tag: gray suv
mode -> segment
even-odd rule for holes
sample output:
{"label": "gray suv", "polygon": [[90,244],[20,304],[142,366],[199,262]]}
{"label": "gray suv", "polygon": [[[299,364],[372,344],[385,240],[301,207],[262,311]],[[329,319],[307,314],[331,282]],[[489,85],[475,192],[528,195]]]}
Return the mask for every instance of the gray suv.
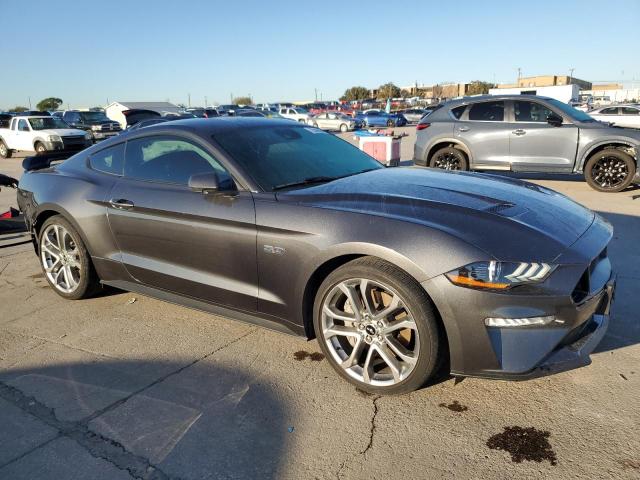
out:
{"label": "gray suv", "polygon": [[583,173],[588,184],[598,191],[617,192],[626,188],[633,182],[640,182],[638,170],[638,154],[640,143],[640,130],[615,127],[595,120],[585,113],[557,100],[545,97],[516,95],[501,95],[464,98],[449,102],[418,123],[413,162],[418,165],[451,170],[495,170],[528,172]]}

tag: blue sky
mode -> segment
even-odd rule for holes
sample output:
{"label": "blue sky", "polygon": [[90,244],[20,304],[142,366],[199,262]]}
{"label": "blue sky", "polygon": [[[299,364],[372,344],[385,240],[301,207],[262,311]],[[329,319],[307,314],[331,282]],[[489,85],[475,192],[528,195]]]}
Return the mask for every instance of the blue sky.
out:
{"label": "blue sky", "polygon": [[3,71],[0,81],[0,109],[27,104],[29,95],[33,105],[46,96],[58,96],[73,108],[101,105],[114,100],[169,100],[175,103],[186,103],[190,92],[192,105],[202,105],[204,101],[226,103],[233,96],[252,94],[255,101],[313,100],[316,87],[324,99],[336,99],[351,85],[374,87],[389,81],[402,85],[478,79],[501,82],[514,81],[521,66],[523,76],[542,74],[567,74],[572,67],[577,78],[595,81],[613,80],[640,83],[640,0],[579,1],[409,1],[264,1],[110,0],[102,2],[62,1],[0,0],[3,38],[0,47]]}

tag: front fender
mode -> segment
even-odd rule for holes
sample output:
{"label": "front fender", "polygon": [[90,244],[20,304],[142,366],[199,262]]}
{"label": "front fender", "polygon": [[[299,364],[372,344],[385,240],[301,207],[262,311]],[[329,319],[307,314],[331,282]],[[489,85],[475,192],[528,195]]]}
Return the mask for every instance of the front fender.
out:
{"label": "front fender", "polygon": [[584,165],[592,153],[600,147],[611,144],[624,145],[634,148],[636,151],[636,163],[638,163],[637,151],[639,150],[640,144],[626,137],[611,137],[604,140],[596,140],[586,144],[585,146],[581,147],[576,165],[576,172],[582,172],[584,168]]}

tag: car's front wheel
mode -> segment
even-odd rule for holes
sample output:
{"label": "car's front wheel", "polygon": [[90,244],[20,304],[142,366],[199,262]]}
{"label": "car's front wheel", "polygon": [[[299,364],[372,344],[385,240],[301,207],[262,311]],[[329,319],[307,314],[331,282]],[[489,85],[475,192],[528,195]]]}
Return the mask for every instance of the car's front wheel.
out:
{"label": "car's front wheel", "polygon": [[429,166],[433,168],[437,168],[447,170],[468,170],[468,162],[464,153],[458,149],[451,147],[446,147],[435,152],[431,158]]}
{"label": "car's front wheel", "polygon": [[12,156],[12,152],[6,145],[3,140],[0,140],[0,157],[5,158],[9,158]]}
{"label": "car's front wheel", "polygon": [[37,141],[34,147],[37,154],[41,154],[46,152],[47,151],[46,146],[42,143]]}
{"label": "car's front wheel", "polygon": [[636,170],[636,165],[634,159],[629,155],[622,151],[617,149],[609,148],[596,153],[588,159],[584,168],[584,173],[587,183],[594,189],[603,192],[619,192],[625,189],[632,183]]}
{"label": "car's front wheel", "polygon": [[340,127],[340,131],[343,133],[347,132],[349,129],[347,124],[341,124]]}
{"label": "car's front wheel", "polygon": [[413,278],[390,263],[371,257],[364,257],[348,263],[337,269],[328,276],[319,288],[314,307],[314,325],[320,346],[326,357],[339,374],[360,389],[371,393],[398,394],[412,391],[423,386],[436,370],[440,346],[440,336],[434,308],[426,293]]}
{"label": "car's front wheel", "polygon": [[38,241],[41,263],[45,277],[52,288],[60,295],[65,298],[74,300],[88,297],[94,294],[99,288],[99,282],[88,253],[80,236],[70,223],[61,216],[55,215],[46,220],[40,231]]}

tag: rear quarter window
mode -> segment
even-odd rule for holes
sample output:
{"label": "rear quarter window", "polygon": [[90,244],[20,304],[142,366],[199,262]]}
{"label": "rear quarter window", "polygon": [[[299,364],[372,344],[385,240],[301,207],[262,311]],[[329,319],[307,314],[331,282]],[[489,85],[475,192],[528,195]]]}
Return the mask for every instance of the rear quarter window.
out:
{"label": "rear quarter window", "polygon": [[454,108],[451,110],[452,115],[457,119],[460,119],[462,116],[466,108],[466,105],[462,105]]}
{"label": "rear quarter window", "polygon": [[101,150],[91,155],[89,160],[91,168],[98,171],[115,175],[123,175],[124,156],[125,144],[122,143],[117,145]]}

